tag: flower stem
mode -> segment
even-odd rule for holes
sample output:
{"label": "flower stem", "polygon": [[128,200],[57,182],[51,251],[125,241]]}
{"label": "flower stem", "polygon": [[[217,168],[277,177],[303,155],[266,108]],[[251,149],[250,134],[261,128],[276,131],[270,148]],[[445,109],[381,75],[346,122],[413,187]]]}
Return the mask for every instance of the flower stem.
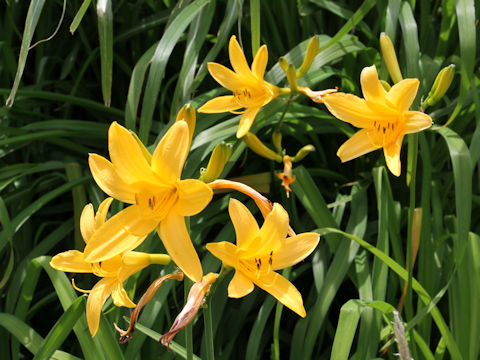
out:
{"label": "flower stem", "polygon": [[211,312],[212,306],[211,307],[212,299],[209,295],[206,306],[203,310],[204,324],[205,328],[206,350],[206,356],[207,360],[215,360],[214,350],[213,333],[212,316]]}
{"label": "flower stem", "polygon": [[[273,344],[274,350],[273,359],[275,360],[279,360],[280,358],[279,339],[279,333],[281,317],[284,305],[279,302],[277,302],[274,321],[273,340]],[[288,280],[291,272],[291,267],[283,270],[282,275],[283,276]]]}
{"label": "flower stem", "polygon": [[[192,333],[193,327],[192,323],[188,323],[190,324],[186,325],[184,330],[185,332],[185,340],[186,356],[186,360],[193,360],[193,335]],[[192,287],[193,283],[191,280],[186,277],[185,276],[184,283],[184,293],[185,303],[186,303],[189,292],[191,287]]]}

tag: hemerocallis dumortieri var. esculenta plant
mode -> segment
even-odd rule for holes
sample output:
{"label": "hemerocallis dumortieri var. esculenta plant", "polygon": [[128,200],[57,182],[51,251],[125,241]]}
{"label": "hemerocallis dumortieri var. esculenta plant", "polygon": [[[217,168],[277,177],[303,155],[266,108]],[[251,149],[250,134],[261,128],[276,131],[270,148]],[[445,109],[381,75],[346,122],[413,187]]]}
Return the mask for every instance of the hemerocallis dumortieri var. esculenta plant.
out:
{"label": "hemerocallis dumortieri var. esculenta plant", "polygon": [[209,113],[219,113],[224,112],[243,113],[240,122],[239,127],[236,134],[237,138],[242,138],[249,131],[256,116],[260,109],[279,95],[281,89],[263,80],[268,60],[268,51],[265,45],[261,46],[254,59],[250,70],[244,54],[235,36],[231,36],[229,44],[229,56],[233,71],[224,66],[217,63],[208,63],[208,69],[212,77],[224,87],[232,91],[233,95],[220,96],[208,101],[208,102],[198,109],[198,112]]}
{"label": "hemerocallis dumortieri var. esculenta plant", "polygon": [[[74,285],[77,290],[89,293],[86,308],[87,324],[93,337],[98,331],[101,310],[108,297],[112,296],[113,301],[116,306],[135,307],[135,304],[131,301],[122,285],[127,278],[151,264],[168,264],[170,261],[170,256],[162,254],[151,254],[129,251],[104,260],[105,261],[92,263],[85,260],[84,253],[77,250],[71,250],[55,255],[49,264],[55,269],[67,272],[84,273],[92,273],[97,276],[103,278],[90,290],[83,290],[79,289]],[[109,198],[101,203],[95,216],[92,204],[86,205],[80,217],[80,230],[85,243],[89,242],[95,233],[104,223],[111,203],[113,199]]]}
{"label": "hemerocallis dumortieri var. esculenta plant", "polygon": [[386,162],[389,169],[395,176],[399,176],[401,172],[400,152],[403,139],[406,134],[422,131],[432,125],[432,120],[430,116],[420,111],[410,111],[409,109],[416,96],[419,85],[419,79],[405,79],[397,83],[387,92],[379,81],[377,71],[375,66],[363,68],[360,79],[364,99],[351,94],[339,93],[331,94],[325,97],[324,102],[330,112],[339,119],[362,129],[356,133],[340,147],[337,153],[342,162],[348,161],[379,148],[383,148]]}
{"label": "hemerocallis dumortieri var. esculenta plant", "polygon": [[244,205],[235,199],[231,199],[229,205],[229,211],[236,233],[236,245],[228,242],[208,243],[206,246],[209,251],[226,265],[235,268],[235,274],[228,287],[228,297],[239,298],[250,293],[254,288],[254,284],[271,294],[283,304],[304,318],[306,314],[301,295],[294,285],[285,278],[274,271],[292,266],[306,258],[315,248],[319,241],[319,235],[315,233],[305,233],[286,238],[289,227],[289,218],[287,213],[280,204],[275,203],[272,210],[265,218],[265,222],[260,230],[254,217]]}
{"label": "hemerocallis dumortieri var. esculenta plant", "polygon": [[95,232],[85,249],[85,257],[87,261],[98,262],[135,248],[156,228],[167,251],[177,266],[192,280],[199,281],[203,274],[200,262],[187,230],[184,217],[197,214],[203,210],[212,199],[213,192],[204,182],[194,179],[179,179],[189,150],[190,138],[187,123],[182,119],[173,124],[158,144],[151,157],[144,155],[146,150],[127,129],[114,122],[109,128],[109,150],[111,162],[99,155],[90,154],[89,163],[92,174],[99,187],[107,194],[123,202],[133,204],[111,218]]}

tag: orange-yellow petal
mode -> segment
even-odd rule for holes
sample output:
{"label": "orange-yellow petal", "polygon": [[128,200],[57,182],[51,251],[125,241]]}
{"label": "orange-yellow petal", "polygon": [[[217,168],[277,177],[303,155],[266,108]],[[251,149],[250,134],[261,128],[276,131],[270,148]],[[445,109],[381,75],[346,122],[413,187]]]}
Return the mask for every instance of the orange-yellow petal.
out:
{"label": "orange-yellow petal", "polygon": [[401,169],[400,152],[403,139],[403,136],[399,136],[395,142],[385,147],[384,148],[384,154],[387,166],[390,171],[394,175],[398,177],[401,173]]}
{"label": "orange-yellow petal", "polygon": [[282,276],[272,271],[266,274],[262,274],[259,278],[250,279],[259,287],[268,292],[284,305],[302,317],[306,317],[306,312],[304,307],[302,298],[300,293],[292,283]]}
{"label": "orange-yellow petal", "polygon": [[285,210],[279,203],[275,203],[272,210],[265,218],[265,220],[259,232],[259,239],[257,242],[250,244],[249,251],[249,257],[261,256],[269,253],[272,251],[276,252],[284,244],[287,234],[289,226],[289,218],[288,214]]}
{"label": "orange-yellow petal", "polygon": [[128,184],[120,177],[112,163],[103,157],[96,154],[90,154],[89,159],[89,164],[92,175],[97,184],[105,193],[114,198],[127,203],[135,203],[135,190],[132,186]]}
{"label": "orange-yellow petal", "polygon": [[98,330],[100,320],[100,316],[103,305],[111,294],[114,289],[116,284],[115,279],[111,278],[104,278],[97,283],[93,288],[87,299],[86,312],[87,321],[90,332],[94,337]]}
{"label": "orange-yellow petal", "polygon": [[247,277],[237,270],[236,270],[234,275],[228,286],[228,296],[232,298],[240,298],[249,294],[254,290],[254,285],[252,281]]}
{"label": "orange-yellow petal", "polygon": [[389,91],[387,95],[387,99],[401,112],[408,111],[416,96],[418,89],[420,83],[418,79],[412,78],[414,79],[405,79],[399,82],[392,87]]}
{"label": "orange-yellow petal", "polygon": [[87,204],[84,208],[80,217],[80,231],[82,235],[82,237],[85,243],[87,243],[90,238],[93,234],[95,229],[95,216],[94,209],[92,204]]}
{"label": "orange-yellow petal", "polygon": [[337,156],[339,156],[342,162],[348,161],[358,157],[362,155],[380,148],[381,147],[373,145],[368,135],[368,130],[362,129],[356,133],[339,148],[337,152]]}
{"label": "orange-yellow petal", "polygon": [[144,181],[152,183],[156,183],[158,179],[154,174],[138,143],[128,130],[117,123],[113,122],[109,130],[109,150],[111,161],[117,173],[122,180],[128,184],[132,184],[138,181]]}
{"label": "orange-yellow petal", "polygon": [[225,112],[234,111],[240,108],[233,95],[227,95],[225,96],[220,96],[210,100],[198,109],[198,112],[205,113],[218,113]]}
{"label": "orange-yellow petal", "polygon": [[207,250],[211,252],[215,256],[228,266],[235,267],[237,263],[237,247],[231,243],[223,241],[216,243],[210,243],[206,244]]}
{"label": "orange-yellow petal", "polygon": [[228,209],[230,217],[235,229],[236,235],[236,241],[237,247],[246,250],[249,246],[250,242],[255,240],[257,238],[259,230],[258,224],[253,216],[246,206],[239,201],[235,199],[231,198],[230,200]]}
{"label": "orange-yellow petal", "polygon": [[382,120],[383,118],[382,114],[377,113],[368,106],[365,100],[354,95],[342,93],[334,93],[325,97],[324,103],[330,112],[336,117],[341,120],[349,123],[358,128],[368,128],[373,126],[373,122]]}
{"label": "orange-yellow petal", "polygon": [[77,250],[71,250],[55,255],[50,262],[50,265],[52,268],[66,272],[85,273],[90,273],[92,272],[90,263],[86,262],[84,259],[84,254]]}
{"label": "orange-yellow petal", "polygon": [[200,281],[202,278],[203,272],[200,261],[188,233],[185,222],[184,217],[174,213],[170,213],[160,224],[157,228],[160,237],[168,253],[177,266],[185,273],[185,275],[195,282]]}
{"label": "orange-yellow petal", "polygon": [[266,45],[262,45],[257,52],[253,61],[252,66],[252,71],[255,76],[259,79],[263,79],[267,64],[268,60],[268,50]]}
{"label": "orange-yellow petal", "polygon": [[305,259],[309,255],[311,254],[318,244],[319,240],[319,235],[315,233],[303,233],[286,239],[284,246],[272,254],[272,269],[277,270],[289,267],[294,265]]}
{"label": "orange-yellow petal", "polygon": [[95,229],[98,229],[100,226],[104,224],[110,207],[113,200],[114,199],[110,197],[101,202],[103,203],[99,205],[97,212],[95,216]]}
{"label": "orange-yellow petal", "polygon": [[157,146],[153,154],[152,161],[152,168],[155,173],[159,175],[164,182],[168,184],[173,184],[180,179],[181,174],[189,149],[189,131],[187,123],[182,120],[174,123],[163,137]]}
{"label": "orange-yellow petal", "polygon": [[122,306],[126,307],[133,308],[136,306],[131,300],[127,294],[121,283],[117,282],[117,283],[114,289],[111,294],[113,302],[115,306]]}
{"label": "orange-yellow petal", "polygon": [[236,73],[242,76],[247,77],[251,77],[252,75],[244,54],[244,53],[236,39],[235,35],[232,35],[230,39],[229,46],[229,56],[231,64]]}
{"label": "orange-yellow petal", "polygon": [[364,68],[361,73],[360,80],[363,94],[365,99],[369,102],[380,103],[384,103],[387,93],[382,85],[379,80],[377,71],[375,65]]}
{"label": "orange-yellow petal", "polygon": [[407,134],[418,132],[428,128],[432,125],[432,118],[428,115],[424,113],[417,111],[409,111],[404,114],[405,128],[404,130],[406,135]]}
{"label": "orange-yellow petal", "polygon": [[137,205],[132,205],[121,211],[111,218],[95,232],[85,248],[85,260],[91,262],[99,262],[115,256],[125,251],[131,250],[137,247],[145,238],[148,234],[154,230],[158,222],[152,218],[148,218],[141,216],[140,210]]}
{"label": "orange-yellow petal", "polygon": [[224,66],[218,63],[210,62],[207,66],[209,71],[211,75],[219,84],[228,89],[232,91],[242,87],[245,81],[241,77],[231,70]]}
{"label": "orange-yellow petal", "polygon": [[187,180],[182,180],[177,183],[178,199],[175,205],[175,212],[182,216],[192,216],[197,214],[203,210],[211,201],[213,194],[212,189],[203,182],[195,179],[185,179]]}
{"label": "orange-yellow petal", "polygon": [[237,138],[241,138],[245,136],[249,131],[254,121],[256,116],[260,109],[260,107],[251,107],[247,109],[246,110],[240,120],[239,127],[237,131],[236,136]]}

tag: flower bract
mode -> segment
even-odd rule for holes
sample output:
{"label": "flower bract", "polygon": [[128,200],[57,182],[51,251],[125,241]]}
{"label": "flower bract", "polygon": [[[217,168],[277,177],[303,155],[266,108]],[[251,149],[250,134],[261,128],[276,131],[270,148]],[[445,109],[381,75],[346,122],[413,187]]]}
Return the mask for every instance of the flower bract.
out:
{"label": "flower bract", "polygon": [[422,112],[409,110],[416,96],[419,85],[419,79],[405,79],[397,83],[387,92],[379,81],[377,71],[375,66],[363,68],[361,75],[361,85],[364,98],[360,98],[352,94],[338,93],[331,94],[325,97],[324,102],[330,112],[337,118],[362,129],[356,133],[339,148],[337,154],[343,162],[348,161],[379,148],[383,148],[386,162],[389,169],[395,176],[399,176],[401,172],[400,152],[403,139],[406,134],[418,132],[432,126],[432,120],[430,116]]}
{"label": "flower bract", "polygon": [[315,233],[305,233],[289,237],[287,235],[289,228],[289,218],[287,213],[280,204],[275,203],[271,212],[266,217],[263,225],[260,229],[255,219],[248,209],[239,201],[231,199],[229,205],[229,211],[236,233],[236,245],[228,242],[211,243],[207,244],[207,248],[213,255],[222,260],[225,265],[235,268],[235,274],[228,287],[228,297],[238,298],[243,297],[253,291],[255,285],[270,293],[283,304],[304,318],[306,314],[301,295],[294,285],[275,271],[291,266],[303,260],[314,250],[319,241],[319,235]]}

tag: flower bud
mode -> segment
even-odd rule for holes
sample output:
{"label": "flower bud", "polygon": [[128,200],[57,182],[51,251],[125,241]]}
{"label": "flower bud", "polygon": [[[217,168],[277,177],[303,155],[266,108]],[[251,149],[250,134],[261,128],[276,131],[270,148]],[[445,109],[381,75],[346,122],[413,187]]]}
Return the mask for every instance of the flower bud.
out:
{"label": "flower bud", "polygon": [[208,183],[218,179],[222,172],[231,155],[232,149],[232,145],[224,142],[221,142],[215,147],[213,151],[206,169],[200,176],[200,180],[206,183]]}
{"label": "flower bud", "polygon": [[290,89],[291,89],[291,93],[294,94],[298,93],[298,87],[296,74],[296,70],[294,65],[293,64],[289,64],[287,69],[286,74]]}
{"label": "flower bud", "polygon": [[275,130],[272,134],[272,141],[274,146],[278,153],[282,153],[283,150],[282,145],[282,134],[279,130]]}
{"label": "flower bud", "polygon": [[148,150],[143,143],[138,137],[136,133],[132,131],[129,131],[130,133],[134,138],[139,146],[141,150],[142,154],[147,161],[150,166],[150,163],[151,165],[152,155]]}
{"label": "flower bud", "polygon": [[394,83],[397,83],[403,79],[399,66],[395,50],[392,42],[390,38],[386,33],[382,32],[380,36],[380,43],[381,51],[391,78]]}
{"label": "flower bud", "polygon": [[381,80],[380,81],[380,82],[385,90],[385,91],[389,92],[387,91],[390,91],[391,87],[389,83],[387,81]]}
{"label": "flower bud", "polygon": [[283,70],[286,74],[287,73],[289,64],[287,59],[284,57],[280,57],[278,61],[278,62],[280,66]]}
{"label": "flower bud", "polygon": [[296,181],[296,177],[294,174],[292,177],[292,160],[289,155],[285,155],[283,158],[284,166],[284,170],[282,173],[278,173],[276,174],[278,178],[282,180],[282,184],[281,184],[285,189],[287,197],[288,198],[291,191],[293,191],[292,190],[289,185]]}
{"label": "flower bud", "polygon": [[282,162],[282,156],[278,154],[273,151],[260,141],[256,135],[252,133],[248,132],[243,138],[244,141],[250,149],[259,155],[265,158],[279,162]]}
{"label": "flower bud", "polygon": [[422,102],[422,106],[424,109],[428,106],[431,106],[437,103],[445,94],[451,84],[452,83],[455,71],[455,66],[456,65],[452,64],[446,67],[445,67],[439,72],[429,93],[426,100]]}
{"label": "flower bud", "polygon": [[191,144],[196,124],[196,115],[194,107],[190,104],[185,104],[180,110],[177,116],[176,121],[184,120],[187,124],[189,129],[189,149]]}
{"label": "flower bud", "polygon": [[318,53],[320,43],[319,38],[316,34],[310,40],[307,46],[307,47],[303,63],[301,65],[296,74],[297,78],[304,76],[311,66],[315,58]]}
{"label": "flower bud", "polygon": [[309,144],[301,148],[297,153],[291,160],[292,162],[296,162],[300,161],[304,158],[311,152],[315,151],[315,147],[313,145]]}

